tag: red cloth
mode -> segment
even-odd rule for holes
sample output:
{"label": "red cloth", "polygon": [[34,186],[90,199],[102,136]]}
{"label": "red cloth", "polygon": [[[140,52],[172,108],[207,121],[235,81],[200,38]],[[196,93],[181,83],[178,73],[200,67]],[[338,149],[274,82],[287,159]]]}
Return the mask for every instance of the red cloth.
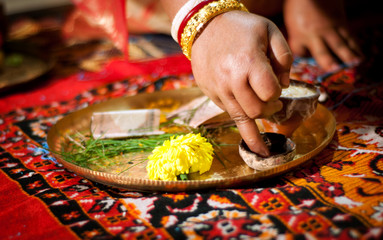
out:
{"label": "red cloth", "polygon": [[[2,210],[0,213],[0,219],[7,219],[7,223],[0,224],[0,239],[6,239],[1,237],[6,235],[8,239],[41,239],[39,240],[48,239],[77,239],[73,234],[66,230],[65,226],[61,225],[57,219],[52,218],[49,210],[38,198],[32,198],[27,194],[23,193],[15,182],[9,180],[3,172],[0,172],[0,192],[2,193],[2,197],[0,197],[0,206]],[[23,209],[23,211],[18,214],[13,214],[16,209]],[[17,228],[9,226],[19,226]],[[5,195],[9,197],[4,198]],[[32,221],[29,219],[35,219]]]}
{"label": "red cloth", "polygon": [[[83,32],[77,32],[77,36],[87,36],[89,35],[83,31],[87,32],[93,28],[99,29],[101,31],[110,38],[117,48],[118,48],[128,57],[128,36],[125,10],[126,8],[125,0],[112,0],[108,1],[102,0],[73,0],[77,7],[75,11],[77,11],[77,16],[81,16],[84,17],[87,23],[85,24],[84,28],[76,29]],[[66,29],[66,34],[71,34],[70,30]]]}
{"label": "red cloth", "polygon": [[369,85],[346,92],[334,90],[330,86],[342,84],[354,86],[354,75],[343,71],[324,80],[330,95],[325,105],[332,108],[338,122],[335,135],[330,145],[310,161],[287,173],[264,181],[236,188],[180,193],[143,193],[110,187],[86,179],[72,172],[68,171],[53,158],[46,146],[47,133],[56,121],[68,113],[80,108],[113,98],[129,96],[142,92],[158,91],[192,85],[192,74],[176,75],[170,78],[155,78],[150,75],[132,77],[124,80],[102,85],[65,102],[11,112],[2,116],[0,126],[0,223],[0,239],[180,239],[193,238],[213,239],[217,238],[228,239],[250,238],[269,239],[283,238],[290,239],[306,238],[325,239],[383,239],[383,220],[382,189],[383,133],[382,125],[383,113],[383,84]]}

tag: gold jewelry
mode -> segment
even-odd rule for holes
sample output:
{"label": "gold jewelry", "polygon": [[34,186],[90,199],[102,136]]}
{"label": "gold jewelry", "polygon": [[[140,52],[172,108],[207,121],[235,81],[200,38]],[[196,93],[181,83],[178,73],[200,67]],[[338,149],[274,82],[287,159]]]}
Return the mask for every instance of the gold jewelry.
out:
{"label": "gold jewelry", "polygon": [[206,26],[208,22],[216,16],[223,13],[234,10],[239,10],[248,12],[245,6],[237,0],[219,0],[210,3],[201,8],[197,13],[193,15],[187,23],[181,35],[181,40],[180,44],[184,55],[191,61],[191,49],[196,36]]}

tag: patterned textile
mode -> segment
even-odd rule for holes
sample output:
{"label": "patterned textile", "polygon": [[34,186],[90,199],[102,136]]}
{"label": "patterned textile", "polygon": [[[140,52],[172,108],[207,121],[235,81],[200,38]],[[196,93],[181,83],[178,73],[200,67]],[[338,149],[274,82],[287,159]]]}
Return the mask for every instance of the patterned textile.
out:
{"label": "patterned textile", "polygon": [[[274,239],[280,237],[288,239],[318,238],[335,239],[383,239],[383,83],[360,84],[356,82],[354,69],[346,69],[323,79],[321,84],[328,94],[324,105],[333,110],[337,120],[336,134],[331,144],[312,160],[297,169],[269,180],[238,188],[175,193],[151,192],[146,193],[129,191],[106,186],[86,179],[66,170],[52,157],[47,149],[46,138],[47,132],[54,123],[68,113],[105,100],[145,92],[195,86],[193,78],[191,74],[179,74],[160,77],[145,75],[107,84],[85,92],[70,100],[46,105],[20,109],[3,114],[0,119],[0,218],[0,239],[191,239],[238,239],[259,238]],[[302,59],[294,64],[294,77],[307,80],[318,79],[319,69]]]}
{"label": "patterned textile", "polygon": [[[142,93],[195,86],[189,63],[184,57],[176,56],[144,62],[126,63],[117,60],[108,65],[99,64],[99,57],[106,61],[113,55],[107,46],[96,52],[93,44],[88,52],[82,44],[71,48],[57,49],[58,40],[43,34],[33,42],[55,40],[52,48],[43,48],[57,55],[59,78],[53,79],[45,78],[42,85],[0,96],[0,239],[219,239],[316,239],[383,239],[383,85],[381,75],[383,40],[383,24],[366,18],[372,27],[365,27],[359,19],[354,26],[363,26],[359,36],[364,41],[367,71],[346,67],[338,72],[326,73],[319,69],[312,59],[296,59],[291,74],[293,78],[304,80],[321,86],[323,104],[334,113],[337,121],[336,133],[331,143],[318,155],[300,167],[278,177],[238,188],[175,193],[157,192],[137,192],[111,187],[91,181],[68,171],[54,159],[47,149],[46,136],[51,126],[68,113],[110,99]],[[129,36],[136,58],[157,57],[157,48],[170,47],[161,40],[159,44],[147,45],[154,42],[152,36],[146,36],[143,44],[141,39]],[[370,31],[373,26],[381,31]],[[152,12],[142,12],[150,17]],[[64,79],[61,70],[66,70]],[[88,66],[89,61],[96,64]],[[94,69],[99,71],[87,72]]]}

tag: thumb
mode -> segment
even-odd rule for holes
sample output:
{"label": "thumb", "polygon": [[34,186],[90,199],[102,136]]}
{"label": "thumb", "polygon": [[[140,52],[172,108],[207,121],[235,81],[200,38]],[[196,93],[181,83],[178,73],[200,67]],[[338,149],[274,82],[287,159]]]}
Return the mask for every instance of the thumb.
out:
{"label": "thumb", "polygon": [[274,24],[270,23],[269,30],[269,55],[270,63],[276,75],[280,82],[281,86],[288,87],[290,79],[290,69],[293,62],[293,56],[287,42],[282,34],[279,30]]}

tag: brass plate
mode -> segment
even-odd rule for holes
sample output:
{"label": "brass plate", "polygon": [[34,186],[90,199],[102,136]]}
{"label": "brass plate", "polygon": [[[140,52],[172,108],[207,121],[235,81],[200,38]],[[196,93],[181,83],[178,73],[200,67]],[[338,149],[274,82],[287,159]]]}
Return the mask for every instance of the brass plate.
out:
{"label": "brass plate", "polygon": [[[323,106],[319,104],[317,110],[313,116],[305,121],[296,131],[292,138],[297,143],[297,154],[292,161],[265,171],[255,171],[247,166],[238,154],[238,144],[241,138],[236,130],[228,129],[221,132],[215,139],[219,142],[231,143],[233,146],[222,147],[221,155],[221,161],[215,158],[210,171],[201,175],[197,174],[189,174],[189,181],[165,181],[148,179],[146,171],[146,161],[141,160],[147,156],[139,156],[141,163],[137,163],[137,156],[130,156],[120,157],[121,164],[126,165],[131,164],[130,169],[121,173],[117,173],[116,167],[107,167],[103,169],[93,170],[75,165],[62,159],[60,155],[54,154],[58,161],[71,171],[91,180],[111,186],[133,190],[144,191],[170,191],[174,192],[196,190],[211,188],[230,188],[251,183],[284,173],[298,166],[312,158],[328,145],[335,133],[336,123],[334,116]],[[70,135],[77,131],[90,134],[90,120],[93,112],[147,108],[151,106],[160,104],[163,111],[174,105],[178,106],[186,103],[193,99],[202,95],[201,91],[197,88],[164,91],[147,94],[139,94],[134,96],[115,99],[91,106],[72,113],[58,121],[50,130],[47,138],[49,147],[54,152],[59,152],[68,149],[70,144],[66,135]]]}
{"label": "brass plate", "polygon": [[49,61],[45,59],[33,55],[22,53],[12,53],[17,54],[21,56],[23,60],[20,65],[16,66],[8,66],[4,64],[3,68],[0,72],[0,89],[1,91],[17,85],[29,82],[41,76],[51,70],[53,66],[53,61]]}

